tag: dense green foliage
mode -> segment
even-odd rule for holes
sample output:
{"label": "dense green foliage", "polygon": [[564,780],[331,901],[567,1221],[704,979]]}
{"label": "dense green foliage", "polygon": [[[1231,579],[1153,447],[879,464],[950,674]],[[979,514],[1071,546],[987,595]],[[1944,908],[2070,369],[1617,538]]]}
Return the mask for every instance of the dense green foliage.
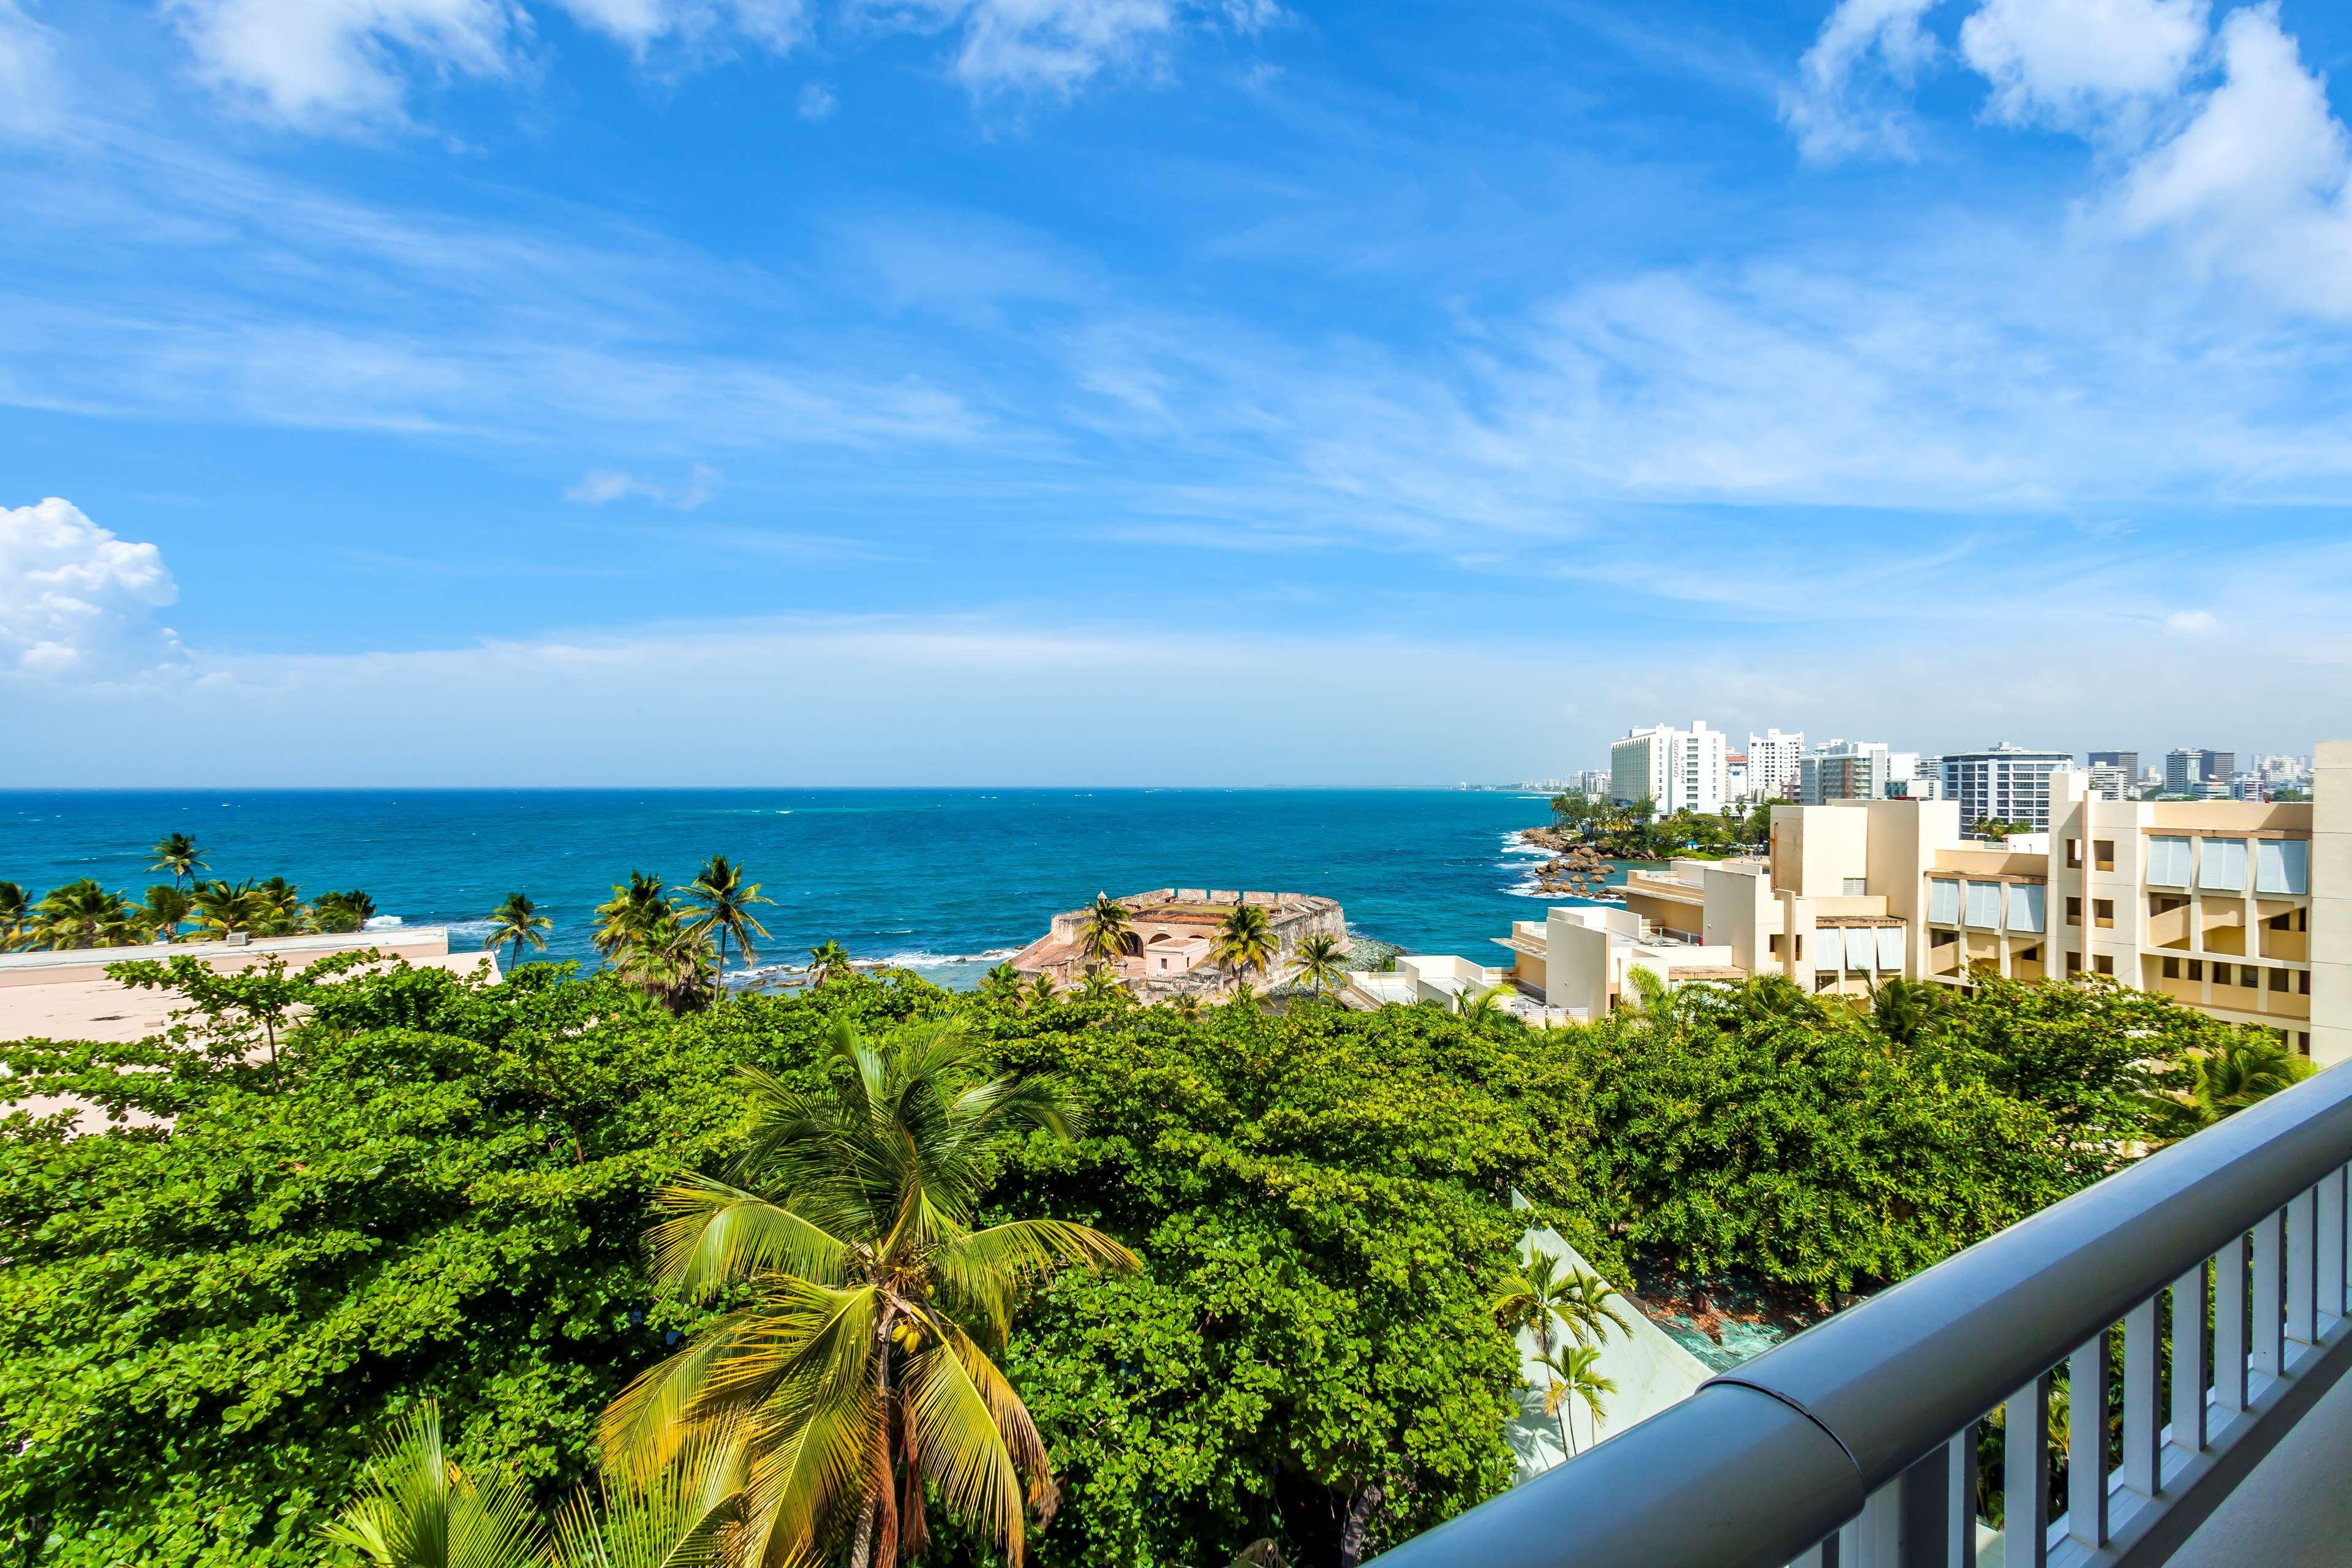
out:
{"label": "dense green foliage", "polygon": [[[655,1186],[680,1171],[720,1172],[746,1135],[739,1066],[819,1088],[833,1019],[875,1029],[962,1008],[996,1069],[1053,1078],[1092,1115],[1076,1142],[1034,1138],[1006,1154],[979,1220],[1035,1214],[1101,1226],[1143,1258],[1134,1277],[1066,1277],[1024,1305],[1002,1363],[1036,1417],[1065,1492],[1059,1514],[1030,1544],[1045,1564],[1210,1563],[1272,1536],[1300,1563],[1334,1563],[1351,1513],[1372,1550],[1459,1510],[1504,1483],[1517,1362],[1491,1309],[1529,1216],[1555,1225],[1610,1279],[1732,1272],[1808,1299],[1871,1289],[1935,1260],[2178,1131],[2199,1094],[2185,1052],[2249,1044],[2240,1030],[2106,984],[1983,986],[1973,998],[1890,993],[1868,1011],[1773,984],[1684,991],[1589,1027],[1544,1032],[1422,1006],[1355,1014],[1309,997],[1184,1010],[1039,996],[1010,985],[959,1000],[906,976],[839,975],[792,1000],[744,997],[678,1016],[618,978],[531,965],[493,988],[433,971],[181,984],[208,1008],[177,1043],[1,1048],[16,1094],[68,1091],[114,1111],[173,1120],[77,1138],[18,1115],[0,1145],[0,1552],[24,1564],[320,1563],[316,1526],[347,1498],[371,1442],[435,1396],[461,1462],[508,1467],[549,1507],[587,1476],[603,1405],[697,1320],[654,1284],[643,1239]],[[2235,1070],[2209,1098],[2220,1114],[2262,1075]],[[981,1561],[961,1536],[941,1539],[931,1561]],[[273,1076],[262,1011],[286,1008]]]}
{"label": "dense green foliage", "polygon": [[1573,793],[1554,796],[1549,804],[1555,827],[1611,858],[1656,860],[1680,856],[1716,859],[1758,849],[1769,841],[1770,809],[1777,802],[1761,802],[1746,814],[1728,808],[1717,813],[1681,810],[1661,816],[1654,802],[1646,798],[1627,804]]}

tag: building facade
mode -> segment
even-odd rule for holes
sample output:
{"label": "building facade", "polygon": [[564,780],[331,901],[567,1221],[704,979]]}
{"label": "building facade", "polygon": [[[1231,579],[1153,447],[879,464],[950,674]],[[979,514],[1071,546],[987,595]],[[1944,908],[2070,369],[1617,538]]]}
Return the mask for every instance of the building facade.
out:
{"label": "building facade", "polygon": [[2135,751],[2094,751],[2087,753],[2086,765],[2095,771],[2103,767],[2119,769],[2126,780],[2137,786],[2141,772],[2139,752]]}
{"label": "building facade", "polygon": [[2164,792],[2168,795],[2205,797],[2227,795],[2236,771],[2234,752],[2183,748],[2167,753]]}
{"label": "building facade", "polygon": [[2021,824],[2030,831],[2045,831],[2050,826],[2049,781],[2052,774],[2073,764],[2073,753],[2032,750],[1998,742],[1981,752],[1948,753],[1940,759],[1946,798],[1957,805],[1963,826],[1991,820]]}
{"label": "building facade", "polygon": [[1720,812],[1728,801],[1727,736],[1696,721],[1688,731],[1664,725],[1637,728],[1611,746],[1611,796],[1621,803],[1650,798],[1660,811]]}
{"label": "building facade", "polygon": [[1803,732],[1784,732],[1775,728],[1760,736],[1751,732],[1747,739],[1748,784],[1753,799],[1796,799],[1801,784],[1801,760],[1806,751]]}

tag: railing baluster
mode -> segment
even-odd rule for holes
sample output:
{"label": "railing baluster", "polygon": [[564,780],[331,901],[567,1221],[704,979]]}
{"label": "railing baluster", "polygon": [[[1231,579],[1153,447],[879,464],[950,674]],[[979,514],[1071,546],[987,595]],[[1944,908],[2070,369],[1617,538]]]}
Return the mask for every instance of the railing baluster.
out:
{"label": "railing baluster", "polygon": [[1962,1568],[1961,1563],[1948,1555],[1950,1536],[1948,1521],[1951,1506],[1948,1454],[1952,1445],[1947,1442],[1911,1464],[1886,1490],[1892,1499],[1895,1531],[1888,1563],[1895,1568]]}
{"label": "railing baluster", "polygon": [[2318,1251],[2316,1286],[2319,1311],[2324,1315],[2343,1316],[2346,1310],[2346,1171],[2340,1168],[2324,1178],[2318,1185],[2316,1225]]}
{"label": "railing baluster", "polygon": [[2069,1537],[2095,1551],[2107,1541],[2107,1390],[2110,1342],[2104,1330],[2069,1356],[2068,1460],[2069,1469],[2067,1521]]}
{"label": "railing baluster", "polygon": [[2045,1373],[2011,1396],[2005,1405],[2003,1568],[2047,1568],[2049,1487],[2046,1448],[2051,1376]]}
{"label": "railing baluster", "polygon": [[2170,1291],[2171,1405],[2170,1442],[2192,1455],[2203,1451],[2207,1438],[2207,1395],[2210,1371],[2206,1331],[2209,1299],[2207,1266],[2201,1264],[2175,1280]]}
{"label": "railing baluster", "polygon": [[1861,1515],[1843,1527],[1839,1534],[1840,1568],[1901,1568],[1900,1478],[1869,1495]]}
{"label": "railing baluster", "polygon": [[2310,1345],[2317,1339],[2318,1192],[2315,1187],[2297,1194],[2288,1205],[2286,1226],[2285,1339],[2296,1344]]}
{"label": "railing baluster", "polygon": [[[2225,1419],[2246,1409],[2248,1379],[2247,1268],[2247,1242],[2242,1236],[2231,1240],[2213,1256],[2213,1412]],[[2214,1434],[2210,1425],[2205,1436],[2209,1442]]]}
{"label": "railing baluster", "polygon": [[1947,1542],[1945,1561],[1948,1568],[1974,1568],[1977,1558],[1976,1545],[1978,1513],[1979,1455],[1979,1422],[1969,1422],[1947,1446]]}
{"label": "railing baluster", "polygon": [[2250,1375],[2275,1379],[2284,1365],[2284,1343],[2282,1292],[2284,1272],[2283,1254],[2284,1221],[2283,1211],[2263,1215],[2253,1226],[2252,1310],[2249,1339]]}
{"label": "railing baluster", "polygon": [[2158,1405],[2161,1371],[2159,1339],[2158,1298],[2151,1298],[2126,1316],[2123,1359],[2124,1408],[2122,1477],[2126,1488],[2142,1499],[2154,1499],[2160,1490],[2161,1449]]}

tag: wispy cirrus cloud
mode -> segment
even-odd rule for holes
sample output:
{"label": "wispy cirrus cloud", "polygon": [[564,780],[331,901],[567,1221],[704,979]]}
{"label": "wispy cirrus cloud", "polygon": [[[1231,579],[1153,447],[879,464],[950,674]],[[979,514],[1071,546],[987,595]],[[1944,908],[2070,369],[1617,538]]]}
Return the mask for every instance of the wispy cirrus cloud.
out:
{"label": "wispy cirrus cloud", "polygon": [[683,482],[669,482],[641,478],[624,468],[593,468],[563,492],[566,500],[597,506],[631,499],[644,500],[656,506],[677,510],[692,510],[709,502],[717,493],[720,475],[717,469],[703,464],[695,464]]}

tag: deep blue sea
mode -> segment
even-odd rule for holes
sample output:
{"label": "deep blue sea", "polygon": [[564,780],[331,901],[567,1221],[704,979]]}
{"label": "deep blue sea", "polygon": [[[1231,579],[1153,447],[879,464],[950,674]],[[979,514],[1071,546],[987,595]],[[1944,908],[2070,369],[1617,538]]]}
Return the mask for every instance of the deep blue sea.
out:
{"label": "deep blue sea", "polygon": [[0,792],[0,876],[32,894],[87,875],[138,899],[157,880],[147,847],[174,829],[196,838],[215,878],[289,877],[308,893],[360,888],[407,925],[449,923],[457,944],[479,940],[488,910],[509,891],[527,892],[553,921],[548,955],[591,961],[592,909],[635,868],[683,883],[714,853],[738,860],[770,899],[761,962],[800,962],[813,944],[836,939],[856,958],[899,962],[947,984],[973,984],[988,963],[1041,934],[1050,916],[1105,891],[1121,895],[1166,885],[1303,891],[1339,899],[1354,932],[1404,947],[1500,961],[1490,940],[1545,908],[1526,873],[1540,856],[1510,844],[1513,831],[1548,820],[1540,797],[1464,790],[775,791]]}

